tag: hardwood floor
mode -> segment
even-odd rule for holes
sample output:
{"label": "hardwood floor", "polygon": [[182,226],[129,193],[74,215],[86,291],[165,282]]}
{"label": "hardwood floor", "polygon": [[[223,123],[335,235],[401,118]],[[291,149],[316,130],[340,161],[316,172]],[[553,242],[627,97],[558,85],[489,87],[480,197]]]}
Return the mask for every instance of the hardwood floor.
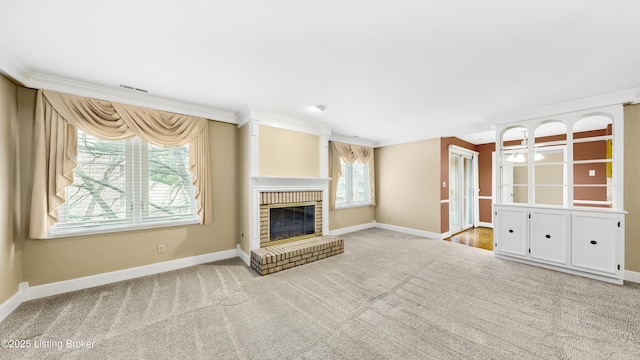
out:
{"label": "hardwood floor", "polygon": [[480,248],[492,251],[493,249],[493,229],[484,227],[479,227],[477,228],[472,228],[462,232],[453,235],[453,236],[444,240],[479,248]]}

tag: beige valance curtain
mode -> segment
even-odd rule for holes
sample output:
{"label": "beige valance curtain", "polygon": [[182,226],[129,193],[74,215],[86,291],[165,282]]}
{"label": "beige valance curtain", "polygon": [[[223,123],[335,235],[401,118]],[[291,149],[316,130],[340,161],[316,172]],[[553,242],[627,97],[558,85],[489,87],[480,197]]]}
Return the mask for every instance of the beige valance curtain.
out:
{"label": "beige valance curtain", "polygon": [[335,142],[330,142],[329,151],[329,165],[331,180],[330,179],[329,206],[331,210],[335,209],[337,186],[338,181],[342,174],[340,163],[340,159],[351,164],[357,161],[361,163],[368,163],[370,183],[371,197],[370,205],[375,207],[375,178],[374,155],[374,149],[371,147]]}
{"label": "beige valance curtain", "polygon": [[208,121],[204,118],[182,115],[44,90],[39,90],[37,94],[36,115],[34,130],[35,163],[30,225],[30,238],[46,239],[49,227],[59,220],[58,208],[66,199],[66,188],[73,182],[72,171],[76,166],[77,144],[77,128],[94,136],[109,140],[122,140],[137,136],[154,145],[168,147],[189,144],[190,170],[192,174],[198,205],[197,212],[201,224],[208,224],[212,222],[212,213],[209,154]]}

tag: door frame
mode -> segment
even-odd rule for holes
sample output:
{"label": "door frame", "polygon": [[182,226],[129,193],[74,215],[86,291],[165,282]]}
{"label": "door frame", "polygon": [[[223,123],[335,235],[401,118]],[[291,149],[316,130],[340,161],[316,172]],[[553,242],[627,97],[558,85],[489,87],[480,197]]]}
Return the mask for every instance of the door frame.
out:
{"label": "door frame", "polygon": [[471,189],[472,197],[472,222],[471,227],[479,227],[479,185],[478,162],[478,152],[473,150],[454,145],[449,145],[448,150],[448,159],[447,157],[449,172],[448,171],[449,181],[449,192],[448,196],[449,200],[449,205],[448,209],[449,215],[449,234],[453,235],[451,227],[451,198],[450,194],[451,184],[451,169],[450,167],[452,154],[471,157],[472,161],[472,191]]}

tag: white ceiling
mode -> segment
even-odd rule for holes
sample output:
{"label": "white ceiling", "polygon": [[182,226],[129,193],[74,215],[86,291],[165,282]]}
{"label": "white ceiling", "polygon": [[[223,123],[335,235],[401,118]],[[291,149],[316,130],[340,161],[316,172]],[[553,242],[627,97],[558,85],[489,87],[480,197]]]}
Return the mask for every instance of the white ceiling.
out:
{"label": "white ceiling", "polygon": [[[541,106],[640,86],[640,46],[636,45],[640,27],[640,0],[543,0],[526,2],[507,0],[392,1],[368,0],[337,1],[255,0],[217,1],[192,0],[102,1],[40,0],[20,1],[0,0],[0,70],[14,77],[18,68],[27,77],[35,75],[72,80],[81,87],[89,83],[127,93],[118,86],[124,84],[148,90],[150,96],[238,114],[248,106],[279,115],[310,122],[324,122],[332,126],[334,133],[378,141],[436,137],[488,130],[492,117]],[[328,104],[328,111],[318,114],[311,110],[315,104]]]}

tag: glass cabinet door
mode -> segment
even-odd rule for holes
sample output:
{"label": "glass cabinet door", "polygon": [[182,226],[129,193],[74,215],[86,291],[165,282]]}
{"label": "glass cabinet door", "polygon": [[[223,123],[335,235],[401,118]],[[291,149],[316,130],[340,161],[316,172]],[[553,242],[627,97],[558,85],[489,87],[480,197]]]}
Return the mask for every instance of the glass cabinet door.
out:
{"label": "glass cabinet door", "polygon": [[613,206],[613,164],[612,149],[613,143],[612,130],[612,121],[607,116],[592,116],[579,120],[574,124],[573,135],[573,206],[603,207],[608,208]]}
{"label": "glass cabinet door", "polygon": [[534,204],[543,205],[550,205],[567,206],[567,200],[568,183],[567,164],[567,127],[563,122],[557,121],[550,121],[539,125],[535,131],[535,139],[534,143],[535,147],[534,169],[535,175],[534,179],[535,185],[534,191],[535,195]]}
{"label": "glass cabinet door", "polygon": [[528,168],[527,133],[527,129],[523,127],[512,127],[503,132],[501,139],[502,143],[501,154],[499,155],[500,171],[499,195],[501,203],[509,204],[510,203],[528,204]]}

